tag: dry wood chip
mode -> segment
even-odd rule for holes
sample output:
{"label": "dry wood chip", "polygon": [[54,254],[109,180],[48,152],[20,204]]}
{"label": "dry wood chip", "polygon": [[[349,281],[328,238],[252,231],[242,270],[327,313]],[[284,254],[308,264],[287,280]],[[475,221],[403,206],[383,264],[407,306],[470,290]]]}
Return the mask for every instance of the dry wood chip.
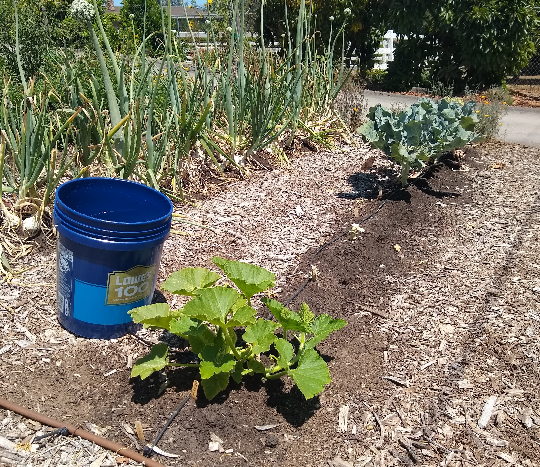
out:
{"label": "dry wood chip", "polygon": [[103,452],[101,455],[90,464],[90,467],[100,467],[107,456],[108,453],[107,452]]}
{"label": "dry wood chip", "polygon": [[460,380],[462,381],[458,381],[458,385],[459,389],[473,389],[474,387],[475,386],[468,381],[466,380]]}
{"label": "dry wood chip", "polygon": [[280,425],[278,424],[270,424],[266,425],[256,426],[253,427],[259,431],[265,431],[270,430]]}
{"label": "dry wood chip", "polygon": [[380,378],[385,379],[398,385],[401,386],[409,388],[410,386],[410,382],[399,379],[392,376],[383,376]]}
{"label": "dry wood chip", "polygon": [[122,422],[122,426],[127,433],[132,435],[136,434],[135,433],[132,428],[131,428],[129,424]]}
{"label": "dry wood chip", "polygon": [[509,442],[505,440],[500,440],[495,438],[488,435],[485,440],[486,443],[492,446],[499,447],[507,447],[509,444]]}
{"label": "dry wood chip", "polygon": [[214,433],[212,431],[210,434],[210,438],[212,442],[215,442],[220,444],[221,445],[225,444],[224,443],[222,439]]}
{"label": "dry wood chip", "polygon": [[339,456],[335,458],[334,458],[330,465],[333,467],[353,467],[353,464],[349,463],[349,462],[344,460],[340,457]]}
{"label": "dry wood chip", "polygon": [[496,417],[496,423],[499,427],[503,425],[506,418],[506,414],[504,410],[501,410],[497,412]]}
{"label": "dry wood chip", "polygon": [[509,463],[514,464],[516,463],[515,459],[510,455],[506,453],[502,452],[496,452],[495,454],[500,458],[504,460]]}
{"label": "dry wood chip", "polygon": [[433,458],[437,457],[437,455],[434,451],[426,449],[422,449],[421,452],[424,456]]}
{"label": "dry wood chip", "polygon": [[382,420],[382,421],[385,426],[395,426],[399,425],[400,421],[400,419],[397,413],[392,413],[388,415]]}
{"label": "dry wood chip", "polygon": [[453,435],[453,431],[452,429],[448,424],[444,424],[442,428],[441,429],[442,434],[447,438],[451,438]]}
{"label": "dry wood chip", "polygon": [[454,451],[450,451],[447,455],[445,459],[440,463],[441,467],[445,467],[449,465],[451,463],[455,456],[455,452]]}
{"label": "dry wood chip", "polygon": [[14,443],[6,438],[5,438],[2,436],[0,436],[0,448],[2,448],[10,451],[14,451],[15,449],[16,443]]}
{"label": "dry wood chip", "polygon": [[3,464],[8,465],[20,466],[22,462],[23,458],[22,457],[10,452],[2,450],[0,450],[0,465],[4,465],[1,463],[5,463]]}
{"label": "dry wood chip", "polygon": [[399,444],[406,450],[409,457],[413,462],[414,464],[418,464],[419,463],[419,459],[416,450],[412,445],[410,440],[405,437],[401,436],[398,439]]}
{"label": "dry wood chip", "polygon": [[434,360],[430,361],[424,364],[419,368],[422,370],[424,370],[430,366],[436,363],[437,361],[438,360]]}
{"label": "dry wood chip", "polygon": [[338,417],[338,432],[347,432],[348,424],[349,405],[345,405],[341,407],[340,406]]}
{"label": "dry wood chip", "polygon": [[521,415],[521,421],[524,426],[528,429],[532,427],[533,423],[533,422],[532,418],[533,414],[532,408],[528,407],[523,410],[523,411]]}
{"label": "dry wood chip", "polygon": [[483,408],[482,414],[478,421],[478,427],[484,429],[488,424],[493,412],[497,399],[497,395],[491,395],[488,399]]}
{"label": "dry wood chip", "polygon": [[141,442],[145,443],[145,437],[142,425],[143,424],[139,421],[135,421],[134,425],[136,430],[137,436]]}
{"label": "dry wood chip", "polygon": [[451,325],[447,324],[441,324],[440,323],[439,328],[442,334],[454,334],[455,330],[455,327]]}

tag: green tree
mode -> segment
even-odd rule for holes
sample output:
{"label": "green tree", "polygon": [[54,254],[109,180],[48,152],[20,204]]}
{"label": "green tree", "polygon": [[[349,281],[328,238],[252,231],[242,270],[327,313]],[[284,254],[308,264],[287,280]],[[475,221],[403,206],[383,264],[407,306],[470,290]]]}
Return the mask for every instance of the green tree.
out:
{"label": "green tree", "polygon": [[[18,28],[20,48],[20,55],[24,72],[27,78],[37,74],[43,64],[51,42],[49,24],[43,2],[37,1],[17,1],[17,8],[19,28]],[[16,46],[15,9],[12,0],[0,0],[0,53],[0,62],[9,74],[18,79],[19,75],[16,54]]]}
{"label": "green tree", "polygon": [[164,38],[162,30],[162,8],[157,0],[123,0],[122,8],[120,10],[120,18],[121,28],[128,37],[135,35],[138,42],[142,41],[144,35],[147,37],[152,34],[147,46],[154,54],[159,53],[159,49],[163,49],[164,42]]}
{"label": "green tree", "polygon": [[537,16],[534,7],[537,0],[445,0],[441,2],[432,2],[428,0],[385,0],[387,4],[388,23],[402,38],[397,48],[394,61],[389,65],[388,74],[390,85],[397,89],[408,89],[412,85],[428,85],[440,82],[460,92],[466,85],[483,88],[501,84],[506,77],[513,74],[527,64],[536,49],[531,34],[537,23]]}
{"label": "green tree", "polygon": [[53,44],[58,47],[62,47],[67,46],[73,49],[82,49],[90,44],[90,36],[89,31],[84,28],[80,28],[80,25],[70,16],[69,10],[73,0],[43,0],[43,11],[45,12],[49,26],[50,39]]}
{"label": "green tree", "polygon": [[[384,11],[382,7],[383,3],[377,0],[313,0],[310,5],[312,18],[316,33],[316,42],[320,50],[327,46],[332,31],[334,38],[337,31],[344,25],[344,42],[346,55],[358,57],[358,63],[361,70],[364,71],[373,68],[375,52],[379,45],[384,30]],[[281,42],[283,34],[286,34],[286,26],[284,14],[285,4],[284,0],[267,0],[265,4],[265,36],[267,41]],[[288,13],[289,29],[294,33],[299,4],[299,0],[286,0]],[[340,38],[338,45],[334,50],[335,54],[341,55],[342,47]]]}

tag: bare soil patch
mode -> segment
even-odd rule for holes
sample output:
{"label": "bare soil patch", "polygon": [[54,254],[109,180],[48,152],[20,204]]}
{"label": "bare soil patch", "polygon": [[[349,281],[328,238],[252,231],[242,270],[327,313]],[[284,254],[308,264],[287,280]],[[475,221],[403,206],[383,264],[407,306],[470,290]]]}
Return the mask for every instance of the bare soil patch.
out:
{"label": "bare soil patch", "polygon": [[[540,446],[539,359],[540,353],[540,150],[514,145],[490,144],[467,148],[462,160],[448,159],[406,190],[392,192],[390,166],[383,158],[363,145],[338,147],[334,152],[309,152],[293,160],[290,168],[259,172],[192,206],[178,206],[178,211],[215,230],[202,229],[183,223],[174,226],[184,234],[173,234],[166,242],[159,281],[178,268],[189,266],[213,267],[210,258],[215,255],[252,262],[274,271],[279,279],[275,292],[282,301],[294,295],[317,268],[316,280],[310,280],[290,305],[296,309],[303,300],[317,313],[323,312],[346,319],[350,324],[317,347],[329,364],[333,382],[320,397],[307,401],[287,380],[264,383],[255,379],[234,386],[208,403],[200,393],[196,404],[190,402],[174,421],[158,446],[178,458],[153,457],[170,466],[256,466],[291,465],[305,466],[480,465],[538,465]],[[184,353],[185,342],[152,330],[109,341],[80,339],[61,329],[56,320],[54,247],[43,244],[27,260],[28,271],[9,283],[0,284],[0,372],[0,397],[56,418],[102,432],[103,436],[136,450],[143,447],[133,434],[135,420],[142,423],[147,440],[151,440],[190,390],[196,371],[174,370],[142,381],[129,379],[129,363],[148,352],[145,343],[166,340]],[[58,445],[65,441],[58,437],[25,458],[25,464],[69,465],[72,460]],[[25,433],[16,416],[0,409],[0,434],[18,443],[39,429],[27,422]],[[372,213],[360,226],[366,230],[354,241],[347,235],[351,225]],[[497,397],[486,425],[477,423],[490,396]],[[222,452],[207,449],[214,434],[222,440]],[[371,155],[376,157],[373,167],[360,170]],[[155,300],[171,299],[157,293]],[[97,452],[84,458],[95,460]],[[265,431],[257,427],[275,425]]]}

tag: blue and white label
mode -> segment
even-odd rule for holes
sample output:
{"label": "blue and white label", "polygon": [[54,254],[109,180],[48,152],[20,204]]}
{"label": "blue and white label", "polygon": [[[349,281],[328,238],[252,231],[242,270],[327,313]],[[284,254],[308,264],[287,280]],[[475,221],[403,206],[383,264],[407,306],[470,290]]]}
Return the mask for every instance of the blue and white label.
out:
{"label": "blue and white label", "polygon": [[59,313],[67,317],[73,313],[72,306],[73,280],[72,281],[73,271],[73,252],[59,242],[58,245],[58,265],[57,297],[58,309]]}
{"label": "blue and white label", "polygon": [[105,325],[114,325],[127,323],[132,321],[131,317],[128,312],[133,308],[145,305],[145,298],[128,304],[110,305],[105,305],[107,298],[107,287],[88,283],[75,279],[74,302],[74,318],[80,321],[94,324]]}

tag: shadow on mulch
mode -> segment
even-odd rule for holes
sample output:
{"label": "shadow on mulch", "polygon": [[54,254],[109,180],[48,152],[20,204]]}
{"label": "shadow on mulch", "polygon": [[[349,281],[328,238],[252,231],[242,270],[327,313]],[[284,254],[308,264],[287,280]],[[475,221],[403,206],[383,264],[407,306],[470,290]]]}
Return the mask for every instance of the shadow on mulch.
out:
{"label": "shadow on mulch", "polygon": [[[352,192],[341,192],[337,194],[338,198],[354,200],[357,199],[369,199],[371,200],[383,197],[397,201],[401,201],[410,202],[410,196],[405,190],[400,187],[396,177],[395,171],[388,169],[380,172],[360,172],[353,174],[348,177],[348,182],[352,188]],[[433,189],[428,181],[444,168],[455,170],[460,168],[460,161],[451,153],[446,153],[440,158],[438,162],[427,167],[422,175],[416,178],[410,179],[410,184],[414,186],[426,194],[437,198],[458,197],[459,193]],[[383,194],[391,192],[388,196]]]}
{"label": "shadow on mulch", "polygon": [[377,199],[383,190],[388,188],[389,184],[393,183],[392,181],[395,176],[395,172],[389,169],[379,173],[371,172],[360,172],[353,174],[348,177],[348,182],[352,188],[352,192],[341,192],[337,194],[338,198],[353,200],[358,199]]}

